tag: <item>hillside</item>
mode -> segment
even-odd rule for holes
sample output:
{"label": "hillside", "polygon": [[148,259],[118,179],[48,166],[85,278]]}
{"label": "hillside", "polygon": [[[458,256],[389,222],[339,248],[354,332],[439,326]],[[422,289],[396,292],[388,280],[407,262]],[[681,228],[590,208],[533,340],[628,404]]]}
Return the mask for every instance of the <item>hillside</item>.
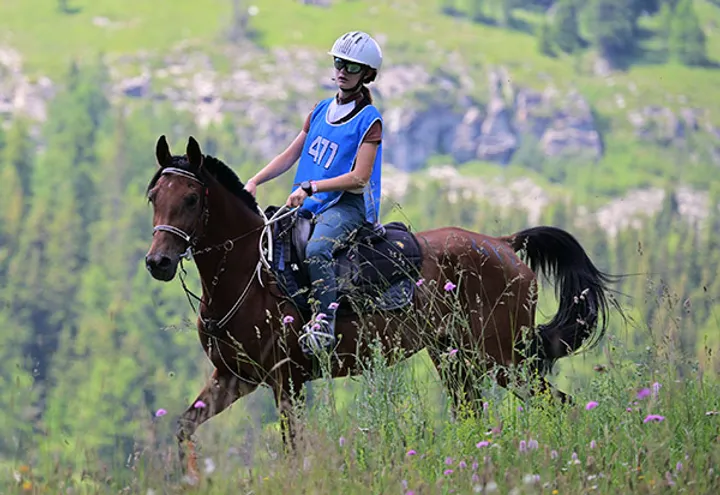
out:
{"label": "hillside", "polygon": [[[532,174],[564,186],[576,200],[598,207],[613,198],[639,188],[679,183],[705,190],[720,166],[720,101],[713,92],[720,80],[720,7],[707,0],[693,2],[706,37],[708,63],[699,68],[664,62],[660,15],[639,17],[638,47],[626,68],[607,72],[591,47],[575,55],[542,55],[537,35],[547,14],[527,1],[531,10],[515,8],[507,27],[500,26],[499,2],[485,2],[482,23],[468,19],[473,3],[406,0],[310,2],[263,0],[255,2],[158,2],[68,1],[68,13],[59,12],[57,1],[5,2],[0,7],[0,43],[19,52],[22,72],[29,75],[26,106],[42,117],[31,96],[45,102],[54,94],[52,82],[62,77],[72,59],[89,60],[99,53],[105,54],[114,77],[116,96],[129,101],[146,98],[171,103],[175,110],[192,110],[202,126],[227,116],[264,160],[281,150],[315,100],[328,92],[325,51],[338,33],[351,29],[367,29],[382,41],[387,65],[376,87],[387,121],[386,162],[411,172],[432,163],[457,165],[464,174],[485,176]],[[589,40],[587,16],[580,16],[580,35]],[[12,102],[10,87],[0,98]]]}

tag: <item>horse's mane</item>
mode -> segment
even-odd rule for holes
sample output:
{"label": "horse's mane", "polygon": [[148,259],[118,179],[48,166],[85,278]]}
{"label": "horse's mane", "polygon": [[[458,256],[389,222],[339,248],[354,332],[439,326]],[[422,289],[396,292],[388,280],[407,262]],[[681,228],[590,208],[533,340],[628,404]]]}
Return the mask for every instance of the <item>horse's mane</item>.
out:
{"label": "horse's mane", "polygon": [[[214,178],[231,193],[243,201],[253,213],[257,214],[258,206],[257,202],[254,196],[244,189],[244,185],[232,169],[219,159],[210,155],[204,155],[203,162],[202,171],[199,172],[195,166],[191,165],[186,156],[173,155],[171,167],[182,169],[197,175],[201,178],[203,172],[209,174]],[[161,167],[155,174],[151,180],[147,188],[147,193],[155,186],[161,175],[162,171],[165,167]]]}

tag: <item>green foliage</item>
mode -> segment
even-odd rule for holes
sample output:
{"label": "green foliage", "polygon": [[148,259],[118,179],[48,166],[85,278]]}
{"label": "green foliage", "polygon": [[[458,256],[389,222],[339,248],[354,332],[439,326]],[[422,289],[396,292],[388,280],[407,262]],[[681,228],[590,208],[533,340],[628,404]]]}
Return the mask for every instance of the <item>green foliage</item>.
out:
{"label": "green foliage", "polygon": [[686,65],[701,65],[707,62],[706,37],[694,8],[692,0],[681,0],[676,6],[669,25],[668,33],[669,35],[668,46],[671,58]]}
{"label": "green foliage", "polygon": [[630,55],[633,51],[635,46],[635,18],[631,0],[591,0],[587,6],[587,20],[590,36],[595,46],[605,58],[613,60]]}
{"label": "green foliage", "polygon": [[556,9],[553,17],[552,36],[553,41],[558,48],[566,53],[572,53],[580,48],[582,41],[579,34],[578,11],[575,0],[562,0],[556,4]]}

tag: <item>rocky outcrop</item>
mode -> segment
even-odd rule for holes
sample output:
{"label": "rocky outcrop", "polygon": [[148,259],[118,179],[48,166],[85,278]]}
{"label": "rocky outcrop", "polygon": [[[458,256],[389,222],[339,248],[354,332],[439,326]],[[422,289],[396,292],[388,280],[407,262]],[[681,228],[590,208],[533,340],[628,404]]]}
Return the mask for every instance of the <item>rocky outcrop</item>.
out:
{"label": "rocky outcrop", "polygon": [[0,46],[0,122],[8,120],[15,116],[23,116],[39,122],[45,121],[47,114],[47,103],[55,95],[55,88],[51,80],[46,77],[41,77],[32,82],[22,71],[22,59],[19,53],[9,48]]}

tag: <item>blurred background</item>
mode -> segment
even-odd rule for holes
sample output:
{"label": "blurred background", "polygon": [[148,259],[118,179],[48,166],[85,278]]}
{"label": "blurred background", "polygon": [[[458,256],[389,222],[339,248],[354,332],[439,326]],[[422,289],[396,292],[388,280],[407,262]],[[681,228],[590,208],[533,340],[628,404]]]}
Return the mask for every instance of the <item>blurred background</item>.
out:
{"label": "blurred background", "polygon": [[[333,95],[329,46],[345,30],[366,30],[380,42],[386,62],[371,90],[384,116],[383,221],[402,220],[416,231],[451,224],[497,236],[538,224],[561,226],[575,235],[602,270],[627,275],[616,296],[631,319],[613,318],[609,339],[599,351],[561,361],[552,380],[568,390],[609,364],[606,350],[621,348],[629,366],[652,347],[705,374],[720,370],[714,355],[720,341],[720,96],[720,3],[716,0],[172,0],[3,0],[0,4],[0,396],[0,464],[40,456],[79,463],[90,453],[108,462],[122,462],[139,444],[154,441],[153,412],[165,407],[173,418],[189,404],[212,370],[199,345],[193,315],[178,282],[163,284],[151,279],[142,262],[151,240],[151,210],[143,192],[155,169],[154,144],[165,133],[175,154],[183,153],[189,134],[246,180],[288,144],[317,100]],[[270,392],[259,390],[201,429],[206,438],[233,429],[246,445],[257,429],[276,420]],[[293,177],[292,173],[258,189],[261,206],[284,203]],[[443,398],[424,352],[407,364],[427,379],[428,393]],[[552,292],[544,288],[540,321],[555,312]],[[354,383],[339,380],[338,404],[353,393]],[[190,285],[198,287],[194,266],[189,268]]]}

